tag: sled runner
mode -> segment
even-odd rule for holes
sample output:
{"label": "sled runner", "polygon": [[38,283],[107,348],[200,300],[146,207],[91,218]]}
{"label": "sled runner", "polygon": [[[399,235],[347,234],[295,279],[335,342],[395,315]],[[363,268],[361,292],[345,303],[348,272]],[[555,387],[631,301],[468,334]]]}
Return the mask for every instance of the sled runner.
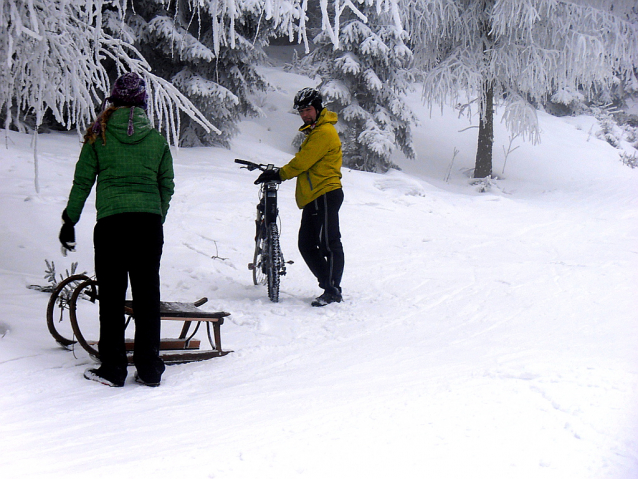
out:
{"label": "sled runner", "polygon": [[[97,341],[85,339],[91,334],[98,335],[99,325],[95,318],[97,314],[96,303],[99,299],[96,281],[83,274],[70,276],[58,284],[51,294],[47,308],[47,325],[50,332],[58,343],[67,349],[77,343],[91,355],[98,358]],[[202,298],[194,303],[176,302],[160,302],[160,320],[165,321],[179,321],[183,322],[180,334],[177,338],[162,339],[160,345],[160,354],[165,363],[172,364],[204,360],[225,355],[233,351],[223,351],[221,344],[221,325],[230,313],[222,311],[214,312],[203,311],[198,307],[208,302],[207,298]],[[201,341],[194,337],[203,322],[206,326],[207,335],[212,349],[200,349]],[[124,313],[128,316],[126,326],[135,315],[131,301],[126,301]],[[126,339],[126,350],[133,352],[134,344],[133,339]],[[70,326],[63,323],[65,314],[67,314]],[[189,335],[189,331],[195,322],[194,330]],[[133,356],[129,356],[130,364]],[[93,315],[93,319],[86,318]]]}

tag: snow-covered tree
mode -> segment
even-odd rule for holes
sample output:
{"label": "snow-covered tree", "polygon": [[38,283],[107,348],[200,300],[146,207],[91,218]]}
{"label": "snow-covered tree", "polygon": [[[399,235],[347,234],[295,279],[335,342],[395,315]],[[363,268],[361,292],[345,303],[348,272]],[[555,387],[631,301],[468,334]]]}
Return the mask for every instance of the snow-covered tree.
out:
{"label": "snow-covered tree", "polygon": [[492,170],[493,118],[495,101],[504,105],[503,118],[511,132],[538,142],[539,133],[534,105],[540,103],[549,95],[571,94],[579,91],[588,96],[597,87],[611,84],[618,77],[631,79],[638,61],[638,28],[616,12],[602,6],[611,3],[594,0],[402,0],[406,29],[410,32],[417,65],[424,71],[424,98],[430,103],[457,103],[463,93],[479,100],[480,121],[474,178],[490,177]]}
{"label": "snow-covered tree", "polygon": [[319,88],[328,106],[339,114],[338,128],[342,137],[344,165],[354,168],[369,171],[385,171],[394,165],[389,157],[398,146],[410,159],[415,157],[411,134],[411,124],[417,120],[402,97],[412,82],[409,68],[413,53],[406,45],[407,33],[393,22],[392,11],[372,5],[362,5],[359,11],[364,17],[350,13],[341,20],[339,36],[336,45],[326,29],[314,39],[316,48],[302,62],[302,67],[312,75],[321,78]]}

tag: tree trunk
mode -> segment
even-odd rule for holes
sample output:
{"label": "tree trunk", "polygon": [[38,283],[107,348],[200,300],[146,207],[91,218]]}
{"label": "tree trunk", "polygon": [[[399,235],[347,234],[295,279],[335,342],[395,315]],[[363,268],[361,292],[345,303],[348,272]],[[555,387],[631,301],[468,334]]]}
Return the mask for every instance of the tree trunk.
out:
{"label": "tree trunk", "polygon": [[485,80],[483,85],[484,91],[485,104],[482,110],[479,128],[478,143],[474,174],[474,178],[484,178],[491,177],[492,171],[493,133],[493,121],[494,113],[493,106],[494,88],[492,82]]}

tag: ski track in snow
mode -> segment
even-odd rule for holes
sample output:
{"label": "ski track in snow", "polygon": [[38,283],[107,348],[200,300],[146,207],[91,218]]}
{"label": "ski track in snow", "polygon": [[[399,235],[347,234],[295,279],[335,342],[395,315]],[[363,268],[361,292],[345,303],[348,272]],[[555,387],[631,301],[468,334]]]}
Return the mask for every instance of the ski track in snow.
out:
{"label": "ski track in snow", "polygon": [[[160,389],[134,386],[131,375],[124,389],[102,387],[82,379],[82,371],[94,363],[82,349],[64,350],[50,337],[45,324],[46,295],[25,286],[43,283],[44,259],[55,260],[59,272],[75,261],[92,275],[93,196],[89,200],[77,229],[78,253],[62,259],[56,237],[80,144],[73,132],[39,136],[40,195],[33,189],[33,155],[28,136],[8,133],[8,148],[0,149],[0,227],[3,233],[0,290],[3,312],[0,325],[0,470],[5,478],[79,477],[236,478],[403,477],[519,479],[635,479],[638,475],[638,369],[636,307],[637,173],[619,164],[616,151],[598,140],[586,141],[588,128],[573,126],[588,119],[555,119],[541,114],[545,134],[541,146],[522,145],[509,159],[505,176],[488,193],[478,194],[461,171],[472,166],[472,139],[458,125],[454,113],[430,120],[423,112],[417,138],[418,162],[396,159],[404,169],[382,175],[344,170],[345,200],[341,216],[345,252],[344,303],[319,309],[308,306],[318,291],[295,246],[300,213],[294,204],[294,182],[285,182],[280,189],[282,245],[286,258],[294,261],[281,281],[281,303],[269,303],[264,288],[253,286],[247,263],[252,260],[256,189],[253,175],[232,162],[236,157],[282,164],[293,154],[288,144],[299,122],[288,110],[290,99],[308,79],[267,68],[279,90],[267,97],[267,118],[245,122],[232,150],[205,148],[175,150],[176,191],[168,217],[162,269],[163,300],[188,301],[209,297],[202,309],[232,312],[222,328],[223,345],[234,353],[209,361],[168,367]],[[461,149],[448,184],[442,180],[451,157],[431,155],[428,145],[435,141]],[[507,136],[497,126],[495,154]],[[178,334],[179,324],[167,324],[162,335]],[[96,306],[84,305],[88,322]]]}

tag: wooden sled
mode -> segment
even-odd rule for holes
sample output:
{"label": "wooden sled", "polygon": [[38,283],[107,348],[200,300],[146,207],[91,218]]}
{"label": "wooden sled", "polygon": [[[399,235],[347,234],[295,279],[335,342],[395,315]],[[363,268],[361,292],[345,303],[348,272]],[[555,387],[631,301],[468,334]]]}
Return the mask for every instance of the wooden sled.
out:
{"label": "wooden sled", "polygon": [[[214,312],[203,311],[198,307],[208,302],[207,298],[203,298],[193,303],[177,302],[160,302],[160,320],[165,321],[183,321],[181,332],[177,338],[162,338],[160,344],[160,355],[166,364],[171,364],[198,361],[223,356],[231,352],[222,350],[221,341],[221,325],[230,313],[222,311]],[[86,302],[95,305],[99,299],[96,281],[85,275],[73,275],[58,284],[51,294],[47,308],[47,325],[50,332],[57,342],[67,348],[77,343],[92,356],[99,359],[96,340],[87,340],[80,324],[86,324],[86,319],[81,321],[80,305]],[[202,323],[206,325],[206,329],[211,349],[200,349],[201,341],[194,338]],[[127,325],[134,316],[132,301],[126,301],[124,313],[128,316]],[[71,330],[62,331],[65,313],[67,312]],[[127,351],[132,352],[134,348],[134,340],[126,339]],[[189,335],[192,323],[196,323],[193,332]],[[132,363],[132,354],[128,354],[129,363]],[[97,314],[97,308],[89,313]],[[59,319],[55,316],[59,312]]]}

